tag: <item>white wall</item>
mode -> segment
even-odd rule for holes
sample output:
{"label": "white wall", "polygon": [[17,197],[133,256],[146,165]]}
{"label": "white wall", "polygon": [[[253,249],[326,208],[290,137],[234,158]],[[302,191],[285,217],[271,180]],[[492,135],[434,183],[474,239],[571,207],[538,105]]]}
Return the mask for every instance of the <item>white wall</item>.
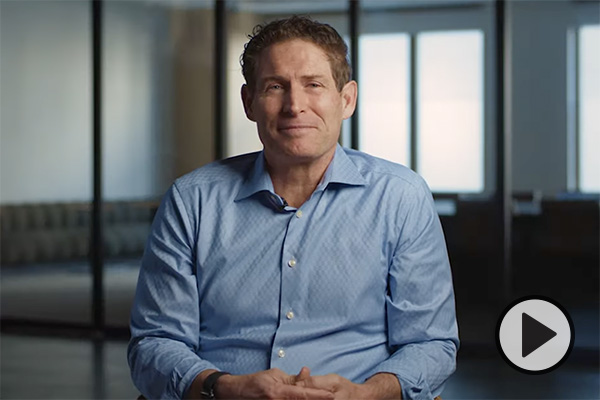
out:
{"label": "white wall", "polygon": [[90,200],[92,195],[92,171],[91,98],[90,15],[88,2],[57,1],[37,1],[15,2],[1,1],[0,9],[0,203],[38,201],[51,201]]}
{"label": "white wall", "polygon": [[[91,13],[88,1],[0,1],[1,27],[0,83],[1,87],[0,203],[71,201],[90,201],[92,197],[92,178]],[[148,198],[162,195],[174,177],[175,144],[172,133],[170,83],[172,78],[169,30],[169,13],[162,7],[143,2],[104,2],[103,89],[103,192],[106,200]]]}
{"label": "white wall", "polygon": [[103,50],[103,193],[105,200],[146,198],[162,195],[172,179],[174,145],[171,133],[171,60],[169,34],[169,15],[163,8],[132,1],[104,1]]}
{"label": "white wall", "polygon": [[244,13],[229,13],[227,40],[227,123],[228,131],[226,139],[225,156],[232,156],[259,150],[263,148],[258,136],[256,124],[246,118],[241,98],[241,88],[245,81],[243,77],[240,62],[240,57],[244,49],[244,45],[248,40],[248,34],[256,24],[262,22],[256,15]]}

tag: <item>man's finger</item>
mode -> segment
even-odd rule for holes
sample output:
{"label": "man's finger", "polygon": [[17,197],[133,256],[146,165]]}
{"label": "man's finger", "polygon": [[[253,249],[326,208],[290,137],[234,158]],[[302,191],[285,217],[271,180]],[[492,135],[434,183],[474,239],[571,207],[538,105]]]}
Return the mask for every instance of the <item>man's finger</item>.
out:
{"label": "man's finger", "polygon": [[340,382],[339,376],[332,374],[327,375],[312,376],[300,382],[301,385],[307,388],[313,388],[320,389],[333,392],[339,386]]}
{"label": "man's finger", "polygon": [[310,368],[303,366],[300,371],[294,378],[294,384],[305,380],[310,377]]}
{"label": "man's finger", "polygon": [[282,386],[281,391],[281,396],[275,396],[278,398],[290,399],[323,400],[333,400],[335,396],[332,392],[320,389],[309,388],[296,386],[287,385],[289,386]]}

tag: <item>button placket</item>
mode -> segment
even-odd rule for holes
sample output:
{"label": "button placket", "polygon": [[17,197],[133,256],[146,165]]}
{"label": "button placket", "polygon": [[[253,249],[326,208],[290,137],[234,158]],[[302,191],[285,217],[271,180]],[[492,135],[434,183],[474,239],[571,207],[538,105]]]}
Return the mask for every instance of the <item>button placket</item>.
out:
{"label": "button placket", "polygon": [[308,227],[304,221],[308,222],[306,210],[297,209],[293,211],[289,208],[290,213],[288,223],[283,242],[282,256],[281,263],[283,269],[281,271],[281,293],[279,307],[279,312],[280,324],[276,332],[275,338],[272,345],[271,362],[271,366],[282,368],[295,360],[295,353],[289,353],[286,346],[290,344],[289,340],[294,330],[299,314],[296,312],[302,310],[302,305],[297,309],[299,298],[299,280],[303,280],[301,266],[303,253],[301,248],[304,230]]}

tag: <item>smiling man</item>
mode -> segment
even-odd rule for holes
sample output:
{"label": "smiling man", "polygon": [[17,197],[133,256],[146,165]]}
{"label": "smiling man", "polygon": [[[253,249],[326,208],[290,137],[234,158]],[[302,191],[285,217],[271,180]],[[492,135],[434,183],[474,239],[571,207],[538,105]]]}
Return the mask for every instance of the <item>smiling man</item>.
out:
{"label": "smiling man", "polygon": [[241,59],[245,80],[241,95],[247,117],[255,122],[264,150],[212,163],[178,179],[167,193],[156,216],[143,259],[132,315],[128,357],[135,384],[147,398],[300,399],[434,399],[454,369],[458,340],[451,275],[443,235],[430,192],[423,180],[409,169],[338,145],[342,122],[354,113],[358,85],[351,79],[345,42],[333,28],[301,16],[256,27]]}

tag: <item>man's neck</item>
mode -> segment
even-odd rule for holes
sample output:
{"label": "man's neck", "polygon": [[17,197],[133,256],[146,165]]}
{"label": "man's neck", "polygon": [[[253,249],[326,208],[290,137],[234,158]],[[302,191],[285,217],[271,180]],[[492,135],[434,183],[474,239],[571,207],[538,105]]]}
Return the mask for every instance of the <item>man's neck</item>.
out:
{"label": "man's neck", "polygon": [[274,187],[275,193],[284,198],[289,205],[297,209],[308,200],[320,182],[333,157],[333,152],[331,156],[311,162],[306,163],[275,165],[267,159],[267,169],[269,173]]}

